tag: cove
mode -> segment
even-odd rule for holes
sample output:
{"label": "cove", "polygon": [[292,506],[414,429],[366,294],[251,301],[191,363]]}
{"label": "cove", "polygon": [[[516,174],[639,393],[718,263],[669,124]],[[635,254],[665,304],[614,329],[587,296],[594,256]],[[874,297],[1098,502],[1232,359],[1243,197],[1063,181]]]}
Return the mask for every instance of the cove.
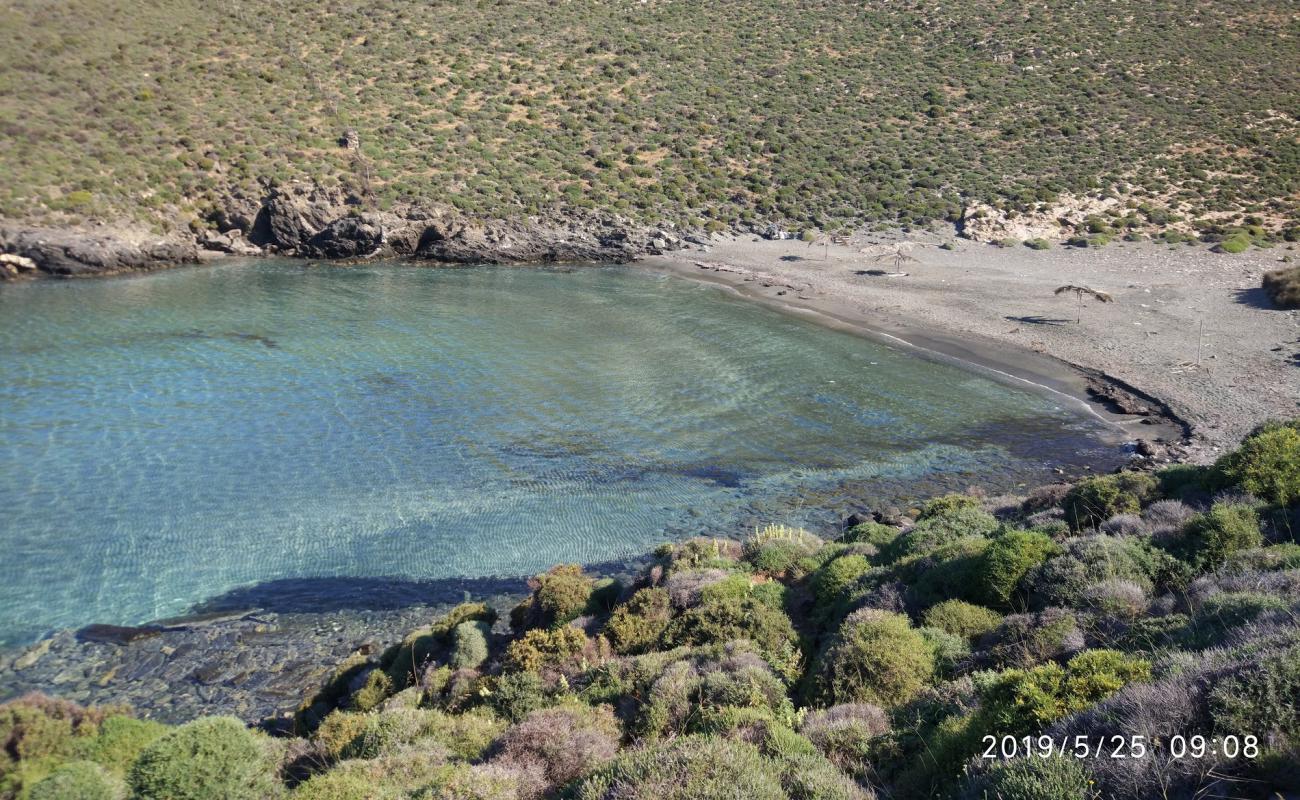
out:
{"label": "cove", "polygon": [[20,644],[51,630],[94,622],[133,624],[184,612],[207,598],[253,584],[317,577],[432,579],[522,575],[562,562],[602,563],[638,555],[667,540],[698,534],[738,536],[764,522],[804,524],[825,532],[851,506],[983,485],[1007,487],[1050,478],[1052,467],[1112,467],[1120,457],[1102,422],[1066,401],[737,299],[714,287],[617,265],[550,269],[497,267],[431,268],[400,264],[328,266],[283,260],[253,260],[107,280],[27,283],[0,289],[0,608],[0,644]]}

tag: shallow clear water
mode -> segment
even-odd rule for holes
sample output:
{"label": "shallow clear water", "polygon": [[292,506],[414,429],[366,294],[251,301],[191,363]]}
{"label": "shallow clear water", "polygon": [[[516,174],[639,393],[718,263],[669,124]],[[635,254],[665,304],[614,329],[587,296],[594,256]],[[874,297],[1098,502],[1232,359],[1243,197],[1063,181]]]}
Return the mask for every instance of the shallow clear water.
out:
{"label": "shallow clear water", "polygon": [[264,260],[111,280],[33,283],[0,290],[0,644],[87,622],[135,623],[185,611],[197,602],[242,585],[305,576],[403,576],[420,579],[529,573],[559,561],[598,562],[639,554],[666,539],[703,531],[740,534],[758,521],[826,523],[852,503],[983,482],[1037,480],[1054,464],[1106,461],[1114,451],[1096,439],[1097,422],[1055,400],[732,298],[717,288],[619,267],[554,270],[495,268],[336,267]]}

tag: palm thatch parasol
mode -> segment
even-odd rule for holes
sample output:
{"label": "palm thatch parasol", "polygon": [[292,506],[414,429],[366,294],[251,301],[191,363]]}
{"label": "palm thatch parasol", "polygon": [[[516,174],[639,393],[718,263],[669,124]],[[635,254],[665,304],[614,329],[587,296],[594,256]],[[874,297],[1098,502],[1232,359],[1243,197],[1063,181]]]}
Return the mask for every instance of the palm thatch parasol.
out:
{"label": "palm thatch parasol", "polygon": [[1076,323],[1081,323],[1081,313],[1083,305],[1083,297],[1087,295],[1102,303],[1108,303],[1113,302],[1113,297],[1107,293],[1084,286],[1074,285],[1065,285],[1057,288],[1054,292],[1055,295],[1059,295],[1069,292],[1075,292],[1078,304],[1078,310]]}

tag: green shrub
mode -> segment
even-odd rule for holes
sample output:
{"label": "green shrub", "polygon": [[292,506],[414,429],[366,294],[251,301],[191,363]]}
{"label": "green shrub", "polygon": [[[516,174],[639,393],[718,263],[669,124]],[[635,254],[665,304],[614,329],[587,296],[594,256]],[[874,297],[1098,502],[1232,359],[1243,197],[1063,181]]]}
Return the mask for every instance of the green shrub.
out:
{"label": "green shrub", "polygon": [[1063,551],[1032,570],[1025,580],[1035,608],[1062,605],[1083,606],[1087,604],[1089,588],[1108,580],[1132,581],[1147,593],[1156,588],[1178,588],[1188,579],[1187,567],[1172,556],[1142,540],[1104,535],[1095,535],[1071,539],[1064,543]]}
{"label": "green shrub", "polygon": [[1262,280],[1262,287],[1274,304],[1281,308],[1295,309],[1300,307],[1300,267],[1291,267],[1265,273]]}
{"label": "green shrub", "polygon": [[1242,662],[1234,672],[1214,684],[1209,693],[1209,705],[1215,733],[1239,735],[1248,732],[1264,738],[1269,734],[1285,736],[1294,741],[1300,736],[1300,645],[1293,645]]}
{"label": "green shrub", "polygon": [[947,516],[956,513],[973,510],[982,510],[982,505],[978,498],[963,494],[952,493],[931,499],[924,504],[917,518],[918,522],[937,517]]}
{"label": "green shrub", "polygon": [[843,704],[820,710],[811,710],[804,716],[799,730],[821,752],[841,769],[849,771],[864,779],[870,772],[870,758],[873,745],[877,738],[889,732],[889,717],[880,707],[868,704]]}
{"label": "green shrub", "polygon": [[1029,667],[1049,660],[1062,658],[1081,649],[1084,644],[1084,637],[1075,614],[1065,609],[1050,608],[1035,614],[1020,614],[1008,616],[992,631],[980,639],[979,644],[982,649],[981,659],[995,665]]}
{"label": "green shrub", "polygon": [[489,656],[488,638],[491,629],[485,622],[463,622],[454,629],[450,665],[455,669],[475,669],[483,665]]}
{"label": "green shrub", "polygon": [[1300,500],[1300,419],[1287,422],[1275,422],[1262,425],[1251,433],[1236,450],[1220,458],[1214,467],[1223,484],[1239,486],[1253,495],[1269,502],[1281,505],[1289,505]]}
{"label": "green shrub", "polygon": [[85,759],[97,763],[116,775],[124,776],[140,753],[169,730],[167,726],[157,722],[117,715],[106,718],[101,724],[97,735],[78,748],[79,755]]}
{"label": "green shrub", "polygon": [[1153,477],[1145,473],[1123,472],[1115,474],[1095,477],[1083,480],[1072,487],[1063,500],[1065,519],[1073,531],[1095,528],[1110,517],[1124,513],[1137,513],[1143,504],[1154,497],[1157,483]]}
{"label": "green shrub", "polygon": [[923,617],[924,624],[969,640],[986,633],[996,627],[1002,618],[999,614],[987,608],[969,603],[958,599],[954,599],[941,602],[927,610]]}
{"label": "green shrub", "polygon": [[125,788],[120,779],[112,775],[100,765],[89,761],[71,761],[63,764],[32,786],[25,796],[26,800],[122,800],[125,796]]}
{"label": "green shrub", "polygon": [[853,554],[837,557],[825,564],[812,575],[810,584],[817,606],[826,609],[833,607],[846,595],[848,589],[853,586],[860,577],[871,569],[871,563],[865,556]]}
{"label": "green shrub", "polygon": [[1187,526],[1184,546],[1187,551],[1188,559],[1201,571],[1222,565],[1233,553],[1258,547],[1263,543],[1258,516],[1251,506],[1237,503],[1215,503],[1208,512],[1197,516]]}
{"label": "green shrub", "polygon": [[980,536],[969,536],[941,545],[923,556],[912,556],[895,563],[892,568],[892,578],[907,585],[907,595],[915,605],[923,607],[951,598],[980,600],[984,592],[980,583],[983,554],[990,544],[989,540]]}
{"label": "green shrub", "polygon": [[744,544],[742,551],[743,558],[758,571],[770,575],[780,575],[794,572],[801,559],[816,553],[822,546],[822,540],[802,529],[779,525],[769,525],[756,531]]}
{"label": "green shrub", "polygon": [[1246,251],[1252,243],[1250,237],[1244,233],[1238,233],[1220,242],[1216,245],[1215,249],[1221,252],[1232,254],[1239,254]]}
{"label": "green shrub", "polygon": [[535,672],[545,668],[560,668],[582,653],[588,639],[582,631],[568,626],[556,629],[529,629],[521,638],[511,641],[504,654],[504,664],[509,670]]}
{"label": "green shrub", "polygon": [[575,619],[587,610],[595,583],[593,579],[583,574],[581,566],[574,564],[561,564],[532,579],[533,593],[512,612],[512,625],[519,630],[535,627],[560,627]]}
{"label": "green shrub", "polygon": [[364,724],[357,735],[343,748],[340,756],[344,759],[373,759],[395,750],[400,746],[413,742],[422,736],[431,715],[440,712],[406,708],[400,708],[366,715]]}
{"label": "green shrub", "polygon": [[1059,551],[1052,539],[1041,533],[1017,530],[1005,532],[992,539],[991,543],[983,552],[979,569],[980,577],[979,588],[987,605],[1007,609],[1024,606],[1025,593],[1020,589],[1021,582],[1031,570]]}
{"label": "green shrub", "polygon": [[330,770],[332,771],[314,775],[296,787],[290,796],[293,800],[402,800],[409,795],[396,787],[377,785],[375,780],[370,776],[343,770]]}
{"label": "green shrub", "polygon": [[1000,800],[1090,800],[1101,797],[1087,769],[1081,761],[1072,757],[1056,756],[1045,758],[1030,756],[1001,762],[994,765],[978,784],[985,790],[983,796]]}
{"label": "green shrub", "polygon": [[1287,542],[1280,544],[1243,550],[1232,553],[1225,562],[1224,571],[1235,574],[1252,572],[1289,570],[1300,569],[1300,543]]}
{"label": "green shrub", "polygon": [[911,555],[921,555],[961,539],[973,536],[985,536],[998,529],[998,522],[992,515],[977,507],[969,506],[956,506],[923,516],[913,528],[900,534],[881,555],[886,561],[893,562]]}
{"label": "green shrub", "polygon": [[580,782],[572,792],[576,800],[734,800],[740,796],[749,800],[790,800],[784,789],[778,767],[750,744],[712,737],[687,736],[626,753],[604,768]]}
{"label": "green shrub", "polygon": [[1074,656],[1064,667],[1051,663],[1025,670],[1013,669],[1000,674],[981,694],[981,728],[1009,735],[1029,734],[1047,724],[1109,697],[1130,682],[1149,679],[1151,666],[1147,661],[1110,650],[1089,650]]}
{"label": "green shrub", "polygon": [[873,609],[861,609],[847,618],[818,660],[814,683],[816,696],[825,704],[863,702],[888,707],[899,705],[912,697],[932,679],[936,667],[933,649],[902,615]]}
{"label": "green shrub", "polygon": [[1284,609],[1289,605],[1288,600],[1273,595],[1256,592],[1219,592],[1206,599],[1197,610],[1187,628],[1184,640],[1189,646],[1200,649],[1221,644],[1226,637],[1266,611]]}
{"label": "green shrub", "polygon": [[371,715],[341,711],[336,711],[326,716],[313,733],[313,739],[321,748],[326,757],[332,760],[342,758],[343,754],[360,735],[367,725]]}
{"label": "green shrub", "polygon": [[671,601],[668,592],[661,588],[645,588],[638,591],[625,603],[615,608],[602,630],[615,652],[622,654],[636,654],[645,652],[656,645],[672,617]]}
{"label": "green shrub", "polygon": [[901,532],[898,528],[872,521],[857,524],[845,532],[842,541],[846,543],[860,543],[869,544],[881,550],[887,548]]}
{"label": "green shrub", "polygon": [[1042,238],[1032,238],[1024,242],[1025,246],[1035,250],[1046,250],[1051,248],[1051,242]]}
{"label": "green shrub", "polygon": [[782,670],[788,677],[799,663],[798,637],[790,619],[782,609],[781,595],[785,588],[774,582],[751,586],[743,575],[707,587],[702,591],[701,602],[670,622],[663,635],[662,645],[668,649],[685,645],[706,645],[743,639],[751,641],[775,664],[783,665]]}
{"label": "green shrub", "polygon": [[266,743],[238,720],[228,717],[207,717],[185,724],[158,739],[143,751],[130,772],[129,783],[137,800],[208,800],[218,797],[228,800],[262,800],[277,793],[278,786]]}
{"label": "green shrub", "polygon": [[964,638],[937,628],[921,627],[918,632],[930,647],[934,655],[936,674],[947,676],[954,672],[958,666],[971,654],[970,642]]}
{"label": "green shrub", "polygon": [[351,697],[351,706],[354,710],[362,712],[372,710],[394,693],[394,682],[390,675],[381,669],[375,668],[368,673],[363,683]]}
{"label": "green shrub", "polygon": [[549,701],[541,678],[536,672],[516,672],[502,675],[496,680],[489,696],[489,704],[501,716],[512,721],[518,721],[530,712],[546,706]]}

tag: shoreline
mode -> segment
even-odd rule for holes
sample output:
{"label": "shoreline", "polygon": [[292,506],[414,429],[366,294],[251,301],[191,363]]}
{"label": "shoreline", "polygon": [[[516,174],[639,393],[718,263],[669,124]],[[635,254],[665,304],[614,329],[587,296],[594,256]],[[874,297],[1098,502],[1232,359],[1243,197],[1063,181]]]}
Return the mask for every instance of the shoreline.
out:
{"label": "shoreline", "polygon": [[[638,260],[637,266],[725,288],[744,298],[834,327],[909,348],[921,356],[956,362],[990,375],[1072,399],[1134,439],[1171,443],[1173,460],[1204,462],[1267,418],[1296,415],[1300,376],[1286,360],[1288,342],[1300,349],[1300,313],[1266,307],[1258,298],[1259,274],[1273,267],[1279,255],[1265,250],[1236,257],[1182,247],[1175,253],[1155,244],[1113,244],[1101,250],[1002,248],[918,233],[909,242],[894,234],[833,245],[736,237]],[[1116,303],[1077,306],[1074,300],[1051,296],[1056,285],[1086,284],[1115,295]],[[1211,329],[1202,334],[1203,364],[1194,365],[1196,343],[1181,336],[1196,323]],[[1145,415],[1121,413],[1145,405]],[[885,272],[900,260],[899,275]],[[947,241],[957,250],[939,249]]]}
{"label": "shoreline", "polygon": [[848,332],[888,346],[903,348],[917,358],[953,365],[999,382],[1057,398],[1100,421],[1117,433],[1116,445],[1135,440],[1187,441],[1190,431],[1188,424],[1153,398],[1149,400],[1162,406],[1150,416],[1123,414],[1110,410],[1089,391],[1100,383],[1117,380],[1102,373],[1089,374],[1085,368],[1046,354],[990,341],[961,340],[939,329],[909,329],[907,321],[883,317],[870,320],[843,311],[832,303],[797,295],[767,296],[746,282],[738,283],[723,277],[725,271],[693,269],[670,256],[655,256],[635,263],[651,271],[722,288],[732,295],[836,330]]}

